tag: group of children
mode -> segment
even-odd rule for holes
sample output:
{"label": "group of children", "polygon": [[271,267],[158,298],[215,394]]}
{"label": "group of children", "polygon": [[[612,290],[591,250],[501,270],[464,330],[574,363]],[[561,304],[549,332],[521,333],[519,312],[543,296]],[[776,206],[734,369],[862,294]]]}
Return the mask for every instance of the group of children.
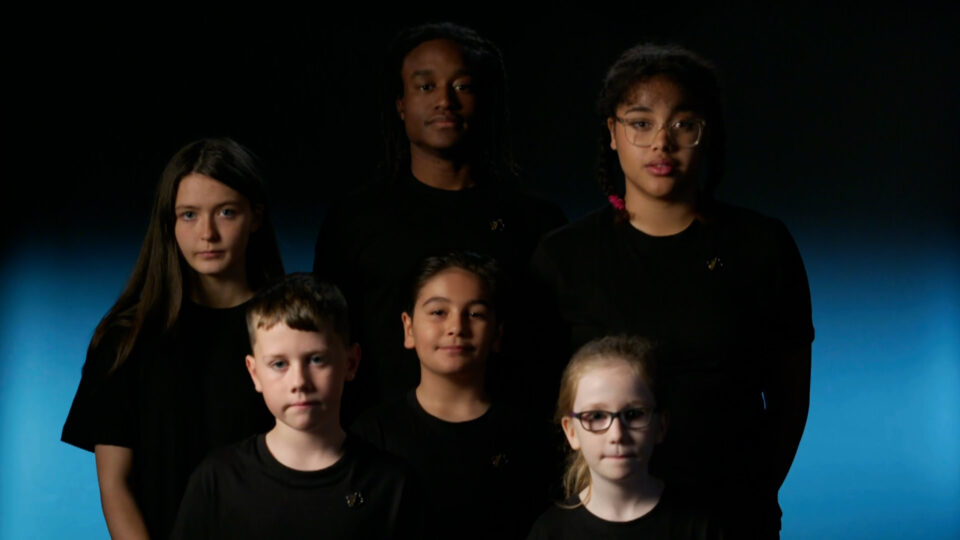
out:
{"label": "group of children", "polygon": [[[682,48],[641,46],[628,50],[609,71],[599,101],[602,164],[598,176],[611,205],[568,227],[556,206],[517,188],[506,142],[505,70],[497,47],[467,28],[433,23],[403,31],[389,48],[384,88],[386,155],[383,181],[332,207],[320,231],[313,273],[284,276],[259,173],[248,151],[226,138],[197,141],[177,152],[162,176],[146,240],[128,286],[95,332],[62,440],[95,452],[103,510],[111,536],[126,538],[259,538],[294,534],[338,538],[777,538],[780,523],[775,491],[789,468],[805,421],[812,329],[806,280],[796,247],[780,222],[712,200],[722,156],[722,126],[715,75],[705,62]],[[569,455],[562,481],[555,453],[562,432]],[[541,414],[559,387],[554,430]]]}

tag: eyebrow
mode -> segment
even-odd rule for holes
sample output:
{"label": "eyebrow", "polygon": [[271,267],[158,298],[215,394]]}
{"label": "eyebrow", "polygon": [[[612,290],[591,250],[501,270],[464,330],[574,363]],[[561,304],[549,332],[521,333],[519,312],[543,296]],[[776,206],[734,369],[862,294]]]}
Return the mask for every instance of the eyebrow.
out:
{"label": "eyebrow", "polygon": [[[436,302],[445,302],[447,303],[452,302],[448,298],[439,296],[435,296],[427,299],[423,301],[420,305],[425,306],[431,303]],[[469,301],[464,305],[468,306],[481,305],[490,308],[490,302],[486,300],[482,299],[474,299]]]}
{"label": "eyebrow", "polygon": [[[421,77],[434,75],[434,70],[430,69],[424,69],[422,70],[416,70],[411,73],[411,77],[421,76]],[[459,70],[454,73],[455,76],[473,76],[472,72],[468,69],[464,68]]]}
{"label": "eyebrow", "polygon": [[[212,208],[219,208],[225,206],[236,205],[240,205],[242,204],[240,200],[227,200],[216,203]],[[173,208],[176,210],[193,209],[197,209],[201,208],[201,206],[189,204],[183,204],[181,205],[177,205]]]}

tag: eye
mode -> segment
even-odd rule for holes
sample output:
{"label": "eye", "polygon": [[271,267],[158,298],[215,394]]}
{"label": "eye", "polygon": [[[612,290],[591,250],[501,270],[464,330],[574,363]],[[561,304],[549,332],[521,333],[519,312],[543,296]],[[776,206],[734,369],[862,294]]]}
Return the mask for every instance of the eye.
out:
{"label": "eye", "polygon": [[604,421],[610,415],[605,411],[601,411],[585,411],[580,413],[581,419],[586,420],[591,422],[600,421]]}
{"label": "eye", "polygon": [[454,83],[453,88],[457,91],[463,93],[469,93],[473,91],[474,87],[472,83],[467,81],[468,82],[460,82]]}
{"label": "eye", "polygon": [[289,363],[285,360],[278,359],[273,361],[268,364],[270,368],[276,370],[281,371],[287,368],[288,364]]}
{"label": "eye", "polygon": [[312,355],[309,360],[311,365],[321,366],[327,364],[327,359],[320,355]]}
{"label": "eye", "polygon": [[647,410],[643,408],[631,408],[623,411],[623,417],[629,422],[637,420],[642,420],[649,414]]}
{"label": "eye", "polygon": [[699,123],[695,120],[678,120],[673,124],[672,129],[682,132],[690,132],[694,131],[699,127]]}
{"label": "eye", "polygon": [[638,131],[649,131],[653,129],[653,123],[648,120],[642,119],[635,119],[631,120],[626,120],[627,124],[632,128]]}
{"label": "eye", "polygon": [[178,217],[182,220],[188,221],[192,220],[196,218],[196,213],[191,210],[186,210],[179,213]]}
{"label": "eye", "polygon": [[220,210],[220,215],[224,217],[231,218],[236,217],[239,213],[237,209],[230,207],[225,207]]}
{"label": "eye", "polygon": [[441,317],[445,315],[446,314],[446,310],[438,308],[428,311],[428,315],[436,317]]}
{"label": "eye", "polygon": [[428,92],[434,89],[435,85],[432,83],[427,82],[429,83],[420,83],[416,85],[416,89],[422,92]]}

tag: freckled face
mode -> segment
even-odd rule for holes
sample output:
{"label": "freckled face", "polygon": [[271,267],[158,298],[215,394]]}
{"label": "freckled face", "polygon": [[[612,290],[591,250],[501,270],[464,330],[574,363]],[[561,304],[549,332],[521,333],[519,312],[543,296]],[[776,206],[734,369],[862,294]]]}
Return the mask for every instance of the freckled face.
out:
{"label": "freckled face", "polygon": [[471,371],[482,371],[491,352],[498,349],[500,330],[482,280],[471,272],[458,268],[450,268],[439,273],[425,283],[419,292],[415,303],[413,315],[403,312],[402,319],[405,335],[404,346],[409,349],[415,349],[423,369],[434,373],[451,375]]}
{"label": "freckled face", "polygon": [[441,154],[454,149],[462,143],[468,135],[474,115],[476,98],[473,78],[458,45],[452,41],[444,39],[436,39],[421,43],[404,58],[401,70],[403,93],[397,100],[396,106],[411,145],[411,153],[422,152],[434,154]]}
{"label": "freckled face", "polygon": [[281,322],[268,329],[257,329],[252,356],[246,357],[246,364],[257,391],[262,393],[268,408],[278,421],[295,430],[317,432],[339,425],[340,402],[345,381],[353,379],[359,362],[359,349],[355,346],[346,348],[329,328],[319,332],[295,330]]}
{"label": "freckled face", "polygon": [[208,176],[192,173],[181,179],[178,187],[174,205],[175,217],[175,237],[181,253],[188,265],[198,274],[245,279],[246,250],[250,235],[259,225],[261,211],[252,208],[247,198],[228,186]]}
{"label": "freckled face", "polygon": [[[664,433],[664,425],[659,414],[655,414],[648,426],[641,429],[628,429],[616,418],[604,432],[591,432],[584,429],[579,420],[569,417],[563,418],[562,427],[571,447],[582,452],[593,476],[616,482],[645,474],[656,443],[662,440]],[[620,360],[613,360],[608,363],[600,364],[587,370],[578,381],[573,412],[600,410],[615,412],[630,407],[655,408],[656,404],[652,391],[627,363]]]}
{"label": "freckled face", "polygon": [[[625,122],[610,118],[607,123],[611,138],[610,147],[617,152],[626,181],[626,197],[629,202],[633,198],[656,200],[693,200],[696,188],[696,174],[700,161],[702,144],[691,148],[680,147],[662,127],[682,120],[701,120],[700,116],[693,111],[683,88],[667,77],[658,76],[636,83],[623,102],[618,105],[615,115]],[[630,142],[630,125],[651,125],[658,129],[649,147],[639,147]]]}

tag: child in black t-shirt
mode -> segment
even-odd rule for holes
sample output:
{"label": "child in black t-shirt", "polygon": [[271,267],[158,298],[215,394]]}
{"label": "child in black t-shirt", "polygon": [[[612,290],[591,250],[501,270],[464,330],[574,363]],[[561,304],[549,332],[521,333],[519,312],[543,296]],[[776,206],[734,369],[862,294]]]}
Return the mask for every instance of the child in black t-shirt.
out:
{"label": "child in black t-shirt", "polygon": [[719,529],[708,515],[674,491],[665,489],[663,482],[649,473],[648,465],[656,444],[663,441],[668,421],[663,406],[658,400],[656,369],[649,342],[636,338],[619,336],[602,338],[587,343],[576,352],[563,373],[556,416],[571,448],[569,463],[564,479],[567,500],[561,505],[545,512],[537,521],[529,535],[529,540],[600,538],[631,538],[710,539],[722,537]]}
{"label": "child in black t-shirt", "polygon": [[213,453],[192,474],[174,528],[172,538],[265,538],[277,536],[321,535],[325,538],[405,538],[419,535],[419,505],[413,498],[405,468],[363,442],[347,436],[339,423],[340,401],[345,381],[354,378],[360,357],[359,345],[350,344],[346,301],[334,286],[318,282],[310,274],[294,274],[260,292],[248,307],[247,322],[254,355],[246,356],[246,365],[257,391],[261,393],[276,422],[274,429]]}
{"label": "child in black t-shirt", "polygon": [[420,362],[420,384],[405,396],[360,415],[352,430],[378,447],[406,459],[420,475],[426,492],[425,520],[426,538],[523,538],[536,516],[546,507],[552,457],[544,428],[542,438],[537,423],[528,419],[523,409],[492,400],[485,385],[490,354],[497,350],[502,332],[499,271],[492,259],[469,253],[457,253],[427,259],[420,268],[414,287],[412,303],[402,315],[405,347],[415,350]]}

